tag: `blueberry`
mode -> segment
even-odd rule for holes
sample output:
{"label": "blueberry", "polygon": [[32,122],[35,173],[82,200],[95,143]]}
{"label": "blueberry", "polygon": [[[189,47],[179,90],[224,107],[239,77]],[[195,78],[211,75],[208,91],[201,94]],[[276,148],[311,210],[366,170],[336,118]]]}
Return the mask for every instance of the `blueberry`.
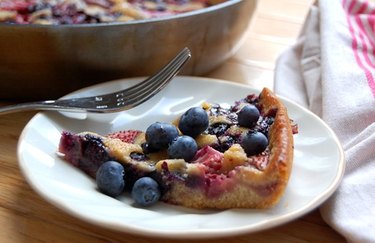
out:
{"label": "blueberry", "polygon": [[161,195],[158,183],[153,179],[150,177],[142,177],[135,182],[131,192],[131,195],[136,204],[137,204],[144,207],[150,206],[156,203],[159,199]]}
{"label": "blueberry", "polygon": [[98,187],[101,192],[112,197],[115,197],[121,194],[124,190],[125,185],[124,176],[124,169],[123,165],[118,162],[114,161],[108,161],[104,163],[98,168],[98,169],[96,173],[96,183]]}
{"label": "blueberry", "polygon": [[268,145],[268,140],[266,136],[263,133],[255,131],[256,132],[248,132],[243,138],[241,142],[241,145],[245,151],[248,156],[250,156],[258,154],[264,151]]}
{"label": "blueberry", "polygon": [[155,122],[148,127],[145,134],[147,144],[148,144],[150,150],[152,151],[156,151],[164,149],[166,149],[172,141],[174,139],[179,135],[179,133],[176,127],[169,123]]}
{"label": "blueberry", "polygon": [[197,143],[196,142],[193,138],[189,136],[183,135],[184,136],[180,136],[173,140],[167,151],[168,153],[169,158],[174,159],[183,159],[188,162],[192,160],[196,153],[198,149]]}
{"label": "blueberry", "polygon": [[257,122],[260,116],[260,113],[256,106],[248,104],[249,105],[245,105],[238,113],[238,124],[241,126],[250,128],[254,126]]}
{"label": "blueberry", "polygon": [[193,107],[186,111],[181,117],[179,123],[179,128],[183,134],[190,136],[194,138],[206,130],[209,124],[209,120],[208,116],[206,112],[203,108],[199,107]]}

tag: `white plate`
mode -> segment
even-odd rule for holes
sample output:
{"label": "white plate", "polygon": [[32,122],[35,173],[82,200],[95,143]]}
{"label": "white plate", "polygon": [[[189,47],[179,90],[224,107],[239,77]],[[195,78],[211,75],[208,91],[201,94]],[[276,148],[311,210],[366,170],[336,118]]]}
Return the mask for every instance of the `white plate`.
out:
{"label": "white plate", "polygon": [[[117,200],[106,196],[98,192],[92,179],[59,158],[56,154],[61,131],[66,130],[77,132],[89,130],[104,134],[109,132],[132,128],[144,130],[151,123],[157,121],[171,121],[189,107],[198,105],[205,101],[229,105],[248,94],[260,92],[247,86],[224,81],[192,77],[176,77],[162,92],[135,109],[111,115],[97,114],[82,115],[69,113],[48,112],[38,113],[26,126],[19,140],[18,153],[20,167],[31,186],[47,200],[70,214],[94,224],[125,232],[150,236],[158,236],[178,238],[205,238],[227,236],[259,231],[285,223],[297,218],[317,207],[331,195],[337,187],[343,175],[344,169],[343,151],[337,138],[329,127],[311,112],[292,102],[282,98],[290,113],[290,117],[298,123],[299,132],[295,137],[295,153],[294,164],[290,181],[284,196],[277,206],[268,210],[235,209],[227,210],[196,210],[160,203],[150,208],[138,208],[133,206],[128,194]],[[128,79],[101,84],[80,90],[69,96],[92,95],[122,89],[139,81],[139,79]]]}

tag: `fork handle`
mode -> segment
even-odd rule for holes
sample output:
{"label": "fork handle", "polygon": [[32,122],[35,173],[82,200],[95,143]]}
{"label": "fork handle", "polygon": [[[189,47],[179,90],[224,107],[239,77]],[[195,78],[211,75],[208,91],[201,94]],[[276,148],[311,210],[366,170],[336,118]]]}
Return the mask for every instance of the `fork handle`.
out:
{"label": "fork handle", "polygon": [[23,111],[30,110],[51,110],[68,111],[79,112],[85,110],[82,108],[70,106],[69,103],[66,99],[64,103],[60,101],[64,101],[64,100],[48,100],[46,101],[42,101],[23,103],[0,107],[0,115],[4,114]]}

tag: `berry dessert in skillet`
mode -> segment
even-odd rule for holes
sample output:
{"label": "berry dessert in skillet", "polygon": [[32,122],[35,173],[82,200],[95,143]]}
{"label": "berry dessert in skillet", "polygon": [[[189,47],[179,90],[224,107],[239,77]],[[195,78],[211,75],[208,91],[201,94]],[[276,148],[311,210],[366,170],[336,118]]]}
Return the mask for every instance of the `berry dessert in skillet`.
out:
{"label": "berry dessert in skillet", "polygon": [[102,136],[91,132],[85,132],[74,134],[66,131],[62,132],[59,148],[59,152],[64,159],[95,179],[100,191],[110,196],[115,197],[127,190],[138,205],[149,206],[158,201],[194,208],[269,208],[278,203],[286,188],[291,171],[293,160],[293,133],[297,133],[297,126],[292,124],[285,107],[269,89],[264,88],[259,95],[253,94],[235,102],[231,107],[226,108],[217,104],[203,103],[201,107],[192,107],[171,123],[155,122],[143,131],[127,130]]}
{"label": "berry dessert in skillet", "polygon": [[33,24],[54,25],[77,24],[88,24],[118,22],[125,22],[142,19],[147,19],[175,15],[205,8],[227,1],[228,0],[0,0],[0,23],[17,24]]}

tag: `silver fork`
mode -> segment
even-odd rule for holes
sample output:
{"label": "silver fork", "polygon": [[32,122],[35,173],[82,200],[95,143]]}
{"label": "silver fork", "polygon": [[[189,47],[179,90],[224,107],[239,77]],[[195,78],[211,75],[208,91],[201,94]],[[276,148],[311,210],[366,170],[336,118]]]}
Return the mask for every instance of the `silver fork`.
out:
{"label": "silver fork", "polygon": [[86,112],[107,113],[121,111],[130,109],[146,101],[152,97],[165,87],[177,74],[179,71],[191,56],[189,48],[185,48],[175,57],[159,71],[154,75],[139,83],[129,88],[119,91],[106,94],[87,97],[74,98],[68,99],[50,100],[33,102],[17,104],[3,107],[0,107],[0,115],[8,113],[29,110],[56,110],[63,111]]}

